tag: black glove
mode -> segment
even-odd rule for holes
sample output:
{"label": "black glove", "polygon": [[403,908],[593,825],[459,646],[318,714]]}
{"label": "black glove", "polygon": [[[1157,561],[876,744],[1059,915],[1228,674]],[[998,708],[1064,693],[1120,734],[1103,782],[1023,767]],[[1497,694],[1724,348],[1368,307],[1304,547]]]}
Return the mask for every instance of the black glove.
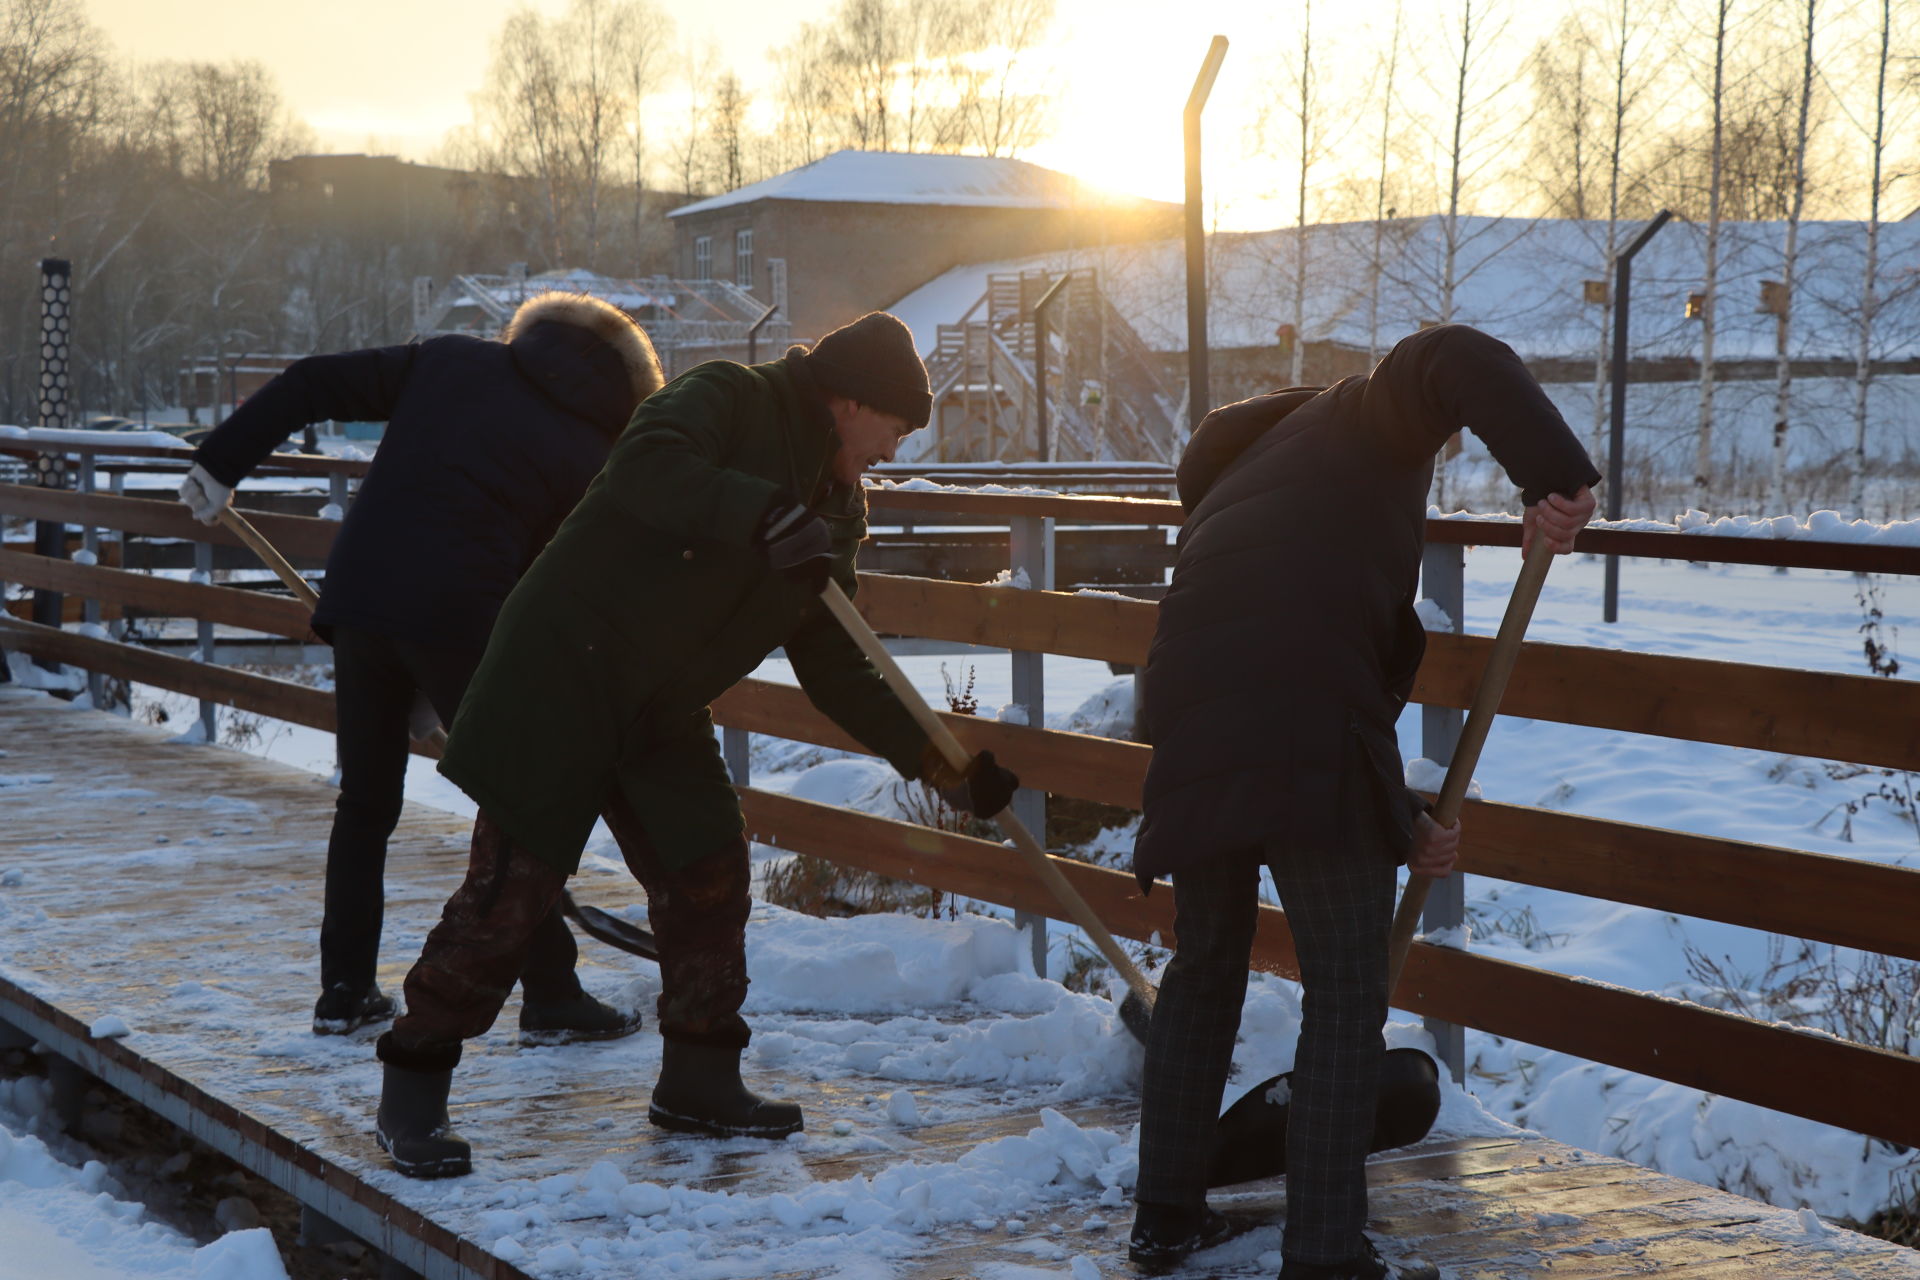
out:
{"label": "black glove", "polygon": [[800,504],[776,496],[754,532],[754,542],[770,568],[807,586],[816,594],[823,591],[830,577],[833,560],[832,534],[825,521]]}
{"label": "black glove", "polygon": [[931,762],[923,768],[923,778],[938,791],[947,806],[957,811],[966,811],[981,819],[991,818],[1005,809],[1020,785],[1018,775],[998,765],[991,750],[983,750],[974,756],[963,773],[955,773],[930,743],[928,753]]}

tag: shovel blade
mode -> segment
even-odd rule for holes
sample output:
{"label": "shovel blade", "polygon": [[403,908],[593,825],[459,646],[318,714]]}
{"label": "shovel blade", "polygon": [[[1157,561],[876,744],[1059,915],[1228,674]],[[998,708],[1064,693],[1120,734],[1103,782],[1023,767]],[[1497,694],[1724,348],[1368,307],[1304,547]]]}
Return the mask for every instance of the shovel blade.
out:
{"label": "shovel blade", "polygon": [[574,921],[590,937],[630,954],[657,961],[659,957],[657,943],[652,933],[596,907],[576,902],[569,891],[563,891],[559,904],[562,915]]}
{"label": "shovel blade", "polygon": [[[1285,1174],[1291,1072],[1270,1078],[1241,1097],[1219,1118],[1210,1159],[1208,1185],[1213,1188]],[[1440,1109],[1439,1070],[1431,1057],[1419,1049],[1403,1048],[1386,1051],[1382,1063],[1370,1153],[1409,1145],[1426,1137]]]}

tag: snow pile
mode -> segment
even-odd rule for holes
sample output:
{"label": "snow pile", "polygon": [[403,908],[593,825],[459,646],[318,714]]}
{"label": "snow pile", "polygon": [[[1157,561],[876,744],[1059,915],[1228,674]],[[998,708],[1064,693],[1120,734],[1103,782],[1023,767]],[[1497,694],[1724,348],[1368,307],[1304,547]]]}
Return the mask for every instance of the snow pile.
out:
{"label": "snow pile", "polygon": [[163,431],[147,430],[105,431],[77,428],[25,428],[0,424],[0,438],[10,438],[34,445],[74,445],[107,444],[178,449],[184,458],[193,451],[180,438]]}
{"label": "snow pile", "polygon": [[232,1232],[203,1247],[158,1222],[144,1221],[145,1207],[117,1198],[104,1164],[91,1159],[79,1168],[61,1161],[32,1130],[40,1126],[48,1108],[50,1089],[42,1078],[0,1081],[0,1241],[0,1280],[168,1280],[287,1280],[287,1273],[269,1231],[262,1227]]}
{"label": "snow pile", "polygon": [[[473,1232],[498,1257],[553,1275],[605,1271],[712,1278],[841,1267],[852,1258],[874,1260],[906,1256],[926,1247],[927,1238],[961,1225],[984,1231],[1022,1231],[1025,1216],[1045,1206],[1085,1197],[1125,1213],[1137,1168],[1136,1137],[1098,1128],[1083,1128],[1055,1110],[1042,1108],[1036,1128],[980,1145],[949,1161],[903,1161],[875,1175],[799,1184],[791,1191],[764,1195],[699,1189],[644,1180],[631,1183],[613,1163],[598,1163],[583,1175],[563,1174],[501,1183]],[[552,1228],[559,1222],[572,1227],[563,1241]],[[808,1146],[807,1135],[795,1135],[794,1146]]]}
{"label": "snow pile", "polygon": [[909,492],[959,493],[1052,498],[1067,496],[1061,491],[1031,486],[1010,486],[998,484],[968,485],[947,484],[923,477],[916,477],[901,481],[885,479],[874,485],[869,478],[868,487]]}

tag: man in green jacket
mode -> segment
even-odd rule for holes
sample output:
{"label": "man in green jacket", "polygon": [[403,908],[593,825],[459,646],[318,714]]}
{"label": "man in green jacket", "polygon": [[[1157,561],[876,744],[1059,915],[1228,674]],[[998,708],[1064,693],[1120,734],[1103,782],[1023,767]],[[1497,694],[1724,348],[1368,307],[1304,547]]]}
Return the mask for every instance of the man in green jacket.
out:
{"label": "man in green jacket", "polygon": [[803,1127],[798,1106],[760,1099],[739,1080],[739,1058],[751,1035],[739,1013],[747,988],[743,930],[749,913],[748,849],[741,810],[718,750],[708,704],[782,646],[810,700],[903,775],[944,787],[950,801],[985,818],[1005,807],[1019,780],[982,751],[963,777],[949,771],[906,709],[818,597],[830,578],[855,591],[855,553],[867,530],[861,476],[930,418],[929,380],[905,324],[875,312],[773,362],[750,367],[719,360],[695,367],[641,404],[588,492],[508,599],[455,721],[441,769],[479,804],[469,870],[404,984],[406,1012],[377,1043],[385,1071],[377,1134],[401,1172],[422,1178],[466,1173],[471,1149],[447,1125],[446,1102],[463,1040],[485,1033],[500,1012],[536,925],[557,900],[597,819],[603,815],[648,898],[664,983],[656,1011],[665,1048],[649,1116],[660,1127],[719,1136],[783,1137]]}

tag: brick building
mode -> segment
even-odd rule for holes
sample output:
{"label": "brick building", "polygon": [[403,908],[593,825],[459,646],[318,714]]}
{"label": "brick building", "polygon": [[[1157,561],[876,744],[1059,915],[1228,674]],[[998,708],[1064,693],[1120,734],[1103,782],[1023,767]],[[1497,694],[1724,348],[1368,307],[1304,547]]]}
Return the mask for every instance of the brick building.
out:
{"label": "brick building", "polygon": [[779,176],[672,210],[678,275],[690,279],[723,279],[748,290],[765,303],[780,303],[796,338],[809,339],[904,296],[954,266],[1177,234],[1180,212],[1176,205],[1104,194],[1062,173],[1013,159],[844,150]]}

